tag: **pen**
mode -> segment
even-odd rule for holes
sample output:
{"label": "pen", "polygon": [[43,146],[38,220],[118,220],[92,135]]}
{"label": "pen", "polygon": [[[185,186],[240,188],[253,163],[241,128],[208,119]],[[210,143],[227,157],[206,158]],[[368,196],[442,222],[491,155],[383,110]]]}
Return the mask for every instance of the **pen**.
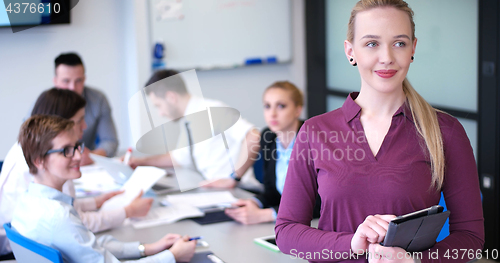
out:
{"label": "pen", "polygon": [[199,236],[197,237],[193,237],[189,239],[189,241],[202,239],[203,237],[204,236]]}
{"label": "pen", "polygon": [[127,151],[124,157],[123,163],[127,165],[128,165],[132,152],[132,148],[129,147],[127,150]]}

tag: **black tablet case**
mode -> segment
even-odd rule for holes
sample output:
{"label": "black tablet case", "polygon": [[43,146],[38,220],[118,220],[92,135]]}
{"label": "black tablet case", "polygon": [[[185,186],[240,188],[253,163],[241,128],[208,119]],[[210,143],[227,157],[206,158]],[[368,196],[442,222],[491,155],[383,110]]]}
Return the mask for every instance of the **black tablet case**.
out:
{"label": "black tablet case", "polygon": [[216,223],[231,221],[233,221],[233,219],[226,215],[224,211],[223,210],[221,211],[205,212],[205,216],[203,217],[190,219],[193,221],[201,225],[211,224]]}
{"label": "black tablet case", "polygon": [[387,234],[382,245],[388,247],[399,247],[404,249],[408,252],[419,252],[430,248],[434,245],[437,238],[451,211],[445,211],[440,213],[425,216],[408,220],[400,223],[390,222]]}

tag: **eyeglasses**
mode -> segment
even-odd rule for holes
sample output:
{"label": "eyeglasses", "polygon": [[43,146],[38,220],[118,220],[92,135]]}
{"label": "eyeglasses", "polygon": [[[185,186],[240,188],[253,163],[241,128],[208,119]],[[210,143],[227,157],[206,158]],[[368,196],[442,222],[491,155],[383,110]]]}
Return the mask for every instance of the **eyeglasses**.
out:
{"label": "eyeglasses", "polygon": [[75,153],[77,149],[82,154],[84,151],[85,146],[83,142],[79,142],[74,146],[68,146],[61,149],[54,149],[47,151],[46,155],[53,153],[62,153],[64,156],[69,158],[74,156]]}

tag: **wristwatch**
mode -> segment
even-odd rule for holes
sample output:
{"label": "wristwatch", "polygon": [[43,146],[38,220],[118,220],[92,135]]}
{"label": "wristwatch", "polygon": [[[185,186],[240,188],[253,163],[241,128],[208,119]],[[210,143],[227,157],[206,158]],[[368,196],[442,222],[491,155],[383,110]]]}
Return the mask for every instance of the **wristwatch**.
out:
{"label": "wristwatch", "polygon": [[140,256],[143,257],[145,257],[146,256],[145,251],[145,247],[141,242],[138,247],[139,253],[140,251]]}
{"label": "wristwatch", "polygon": [[236,172],[234,172],[229,176],[238,183],[241,181],[241,178],[237,177],[237,176]]}

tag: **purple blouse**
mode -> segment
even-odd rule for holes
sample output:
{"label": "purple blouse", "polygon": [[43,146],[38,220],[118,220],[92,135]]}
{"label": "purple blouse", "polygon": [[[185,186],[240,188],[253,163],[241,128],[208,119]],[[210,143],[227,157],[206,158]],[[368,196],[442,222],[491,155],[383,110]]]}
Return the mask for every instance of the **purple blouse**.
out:
{"label": "purple blouse", "polygon": [[[281,251],[292,256],[307,259],[313,262],[323,261],[338,262],[367,262],[365,255],[349,259],[351,240],[357,228],[369,215],[382,214],[402,215],[439,204],[440,192],[431,187],[431,174],[429,154],[423,139],[418,134],[409,108],[405,102],[392,117],[392,123],[376,156],[374,156],[366,140],[360,120],[361,107],[353,101],[359,93],[351,93],[341,108],[312,118],[304,123],[297,136],[290,162],[275,228],[277,243]],[[476,251],[483,248],[484,240],[483,216],[477,170],[471,146],[464,129],[457,119],[446,114],[438,113],[438,118],[442,134],[446,161],[444,182],[442,189],[450,216],[450,235],[423,254],[422,262],[468,262],[467,256],[462,260],[453,259],[454,249],[467,249]],[[310,227],[317,192],[321,198],[321,215],[319,220],[318,229]]]}

